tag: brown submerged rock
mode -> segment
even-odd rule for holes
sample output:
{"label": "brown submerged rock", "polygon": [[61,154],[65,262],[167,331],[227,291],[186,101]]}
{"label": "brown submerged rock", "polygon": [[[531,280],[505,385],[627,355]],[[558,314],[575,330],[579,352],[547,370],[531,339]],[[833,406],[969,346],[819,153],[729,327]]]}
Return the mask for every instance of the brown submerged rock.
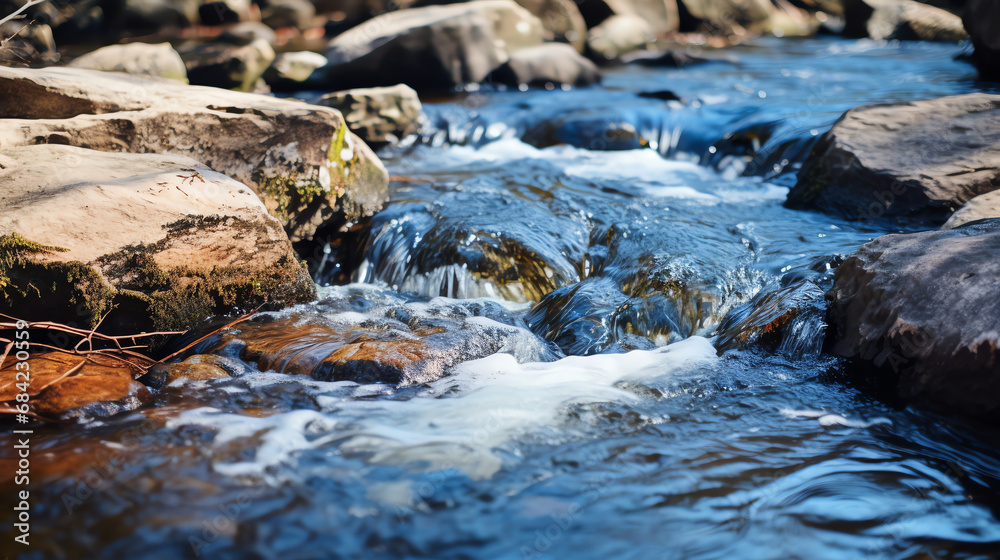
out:
{"label": "brown submerged rock", "polygon": [[858,220],[872,220],[884,217],[924,217],[940,221],[973,197],[1000,188],[1000,96],[977,93],[929,100],[860,107],[847,111],[819,141],[800,171],[796,185],[789,193],[786,206],[794,208],[812,208]]}
{"label": "brown submerged rock", "polygon": [[[31,410],[47,419],[63,419],[99,416],[108,416],[137,408],[149,401],[152,395],[143,385],[133,380],[135,369],[116,359],[99,355],[84,356],[63,352],[52,352],[33,355],[28,361],[31,378],[28,393],[31,398]],[[21,392],[16,383],[24,380],[16,378],[16,360],[8,359],[8,363],[0,372],[0,402],[15,402],[16,395]]]}
{"label": "brown submerged rock", "polygon": [[837,269],[833,288],[827,294],[834,337],[832,352],[873,366],[881,379],[890,382],[898,378],[897,389],[904,397],[960,414],[997,415],[1000,411],[1000,263],[1000,219],[992,219],[950,230],[883,236],[867,244]]}
{"label": "brown submerged rock", "polygon": [[42,145],[0,149],[0,267],[0,289],[5,311],[26,320],[56,320],[80,326],[90,326],[115,307],[104,326],[129,331],[188,328],[209,316],[265,302],[277,307],[313,299],[314,283],[298,260],[281,226],[250,188],[183,156],[107,153],[66,146]]}
{"label": "brown submerged rock", "polygon": [[147,79],[127,75],[70,68],[26,69],[0,68],[0,98],[18,100],[0,105],[0,147],[41,144],[65,144],[109,152],[161,153],[187,156],[252,188],[295,241],[311,238],[318,227],[352,222],[379,211],[388,196],[388,174],[370,148],[348,130],[341,114],[335,110],[271,97]]}
{"label": "brown submerged rock", "polygon": [[211,337],[194,350],[201,353],[232,357],[256,364],[258,369],[310,376],[322,380],[409,385],[430,382],[440,378],[454,365],[500,352],[511,353],[521,361],[542,361],[552,358],[551,350],[498,304],[486,301],[407,303],[394,294],[365,287],[356,294],[344,296],[344,290],[339,290],[314,303],[296,307],[277,314],[261,314]]}

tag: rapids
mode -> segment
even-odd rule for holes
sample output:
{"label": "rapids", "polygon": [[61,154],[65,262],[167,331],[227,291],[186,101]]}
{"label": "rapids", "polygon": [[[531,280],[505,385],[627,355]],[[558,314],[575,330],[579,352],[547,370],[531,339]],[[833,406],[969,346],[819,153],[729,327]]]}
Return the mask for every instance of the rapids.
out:
{"label": "rapids", "polygon": [[[844,110],[860,105],[980,91],[972,67],[952,59],[962,50],[952,45],[823,39],[759,41],[730,50],[734,59],[673,70],[631,66],[607,70],[602,87],[573,90],[477,91],[427,104],[423,134],[380,154],[394,178],[391,204],[360,232],[354,271],[340,258],[324,258],[315,275],[320,284],[347,274],[353,284],[322,287],[319,302],[275,314],[261,328],[281,357],[265,363],[249,359],[239,333],[201,346],[239,362],[243,375],[222,381],[174,383],[159,394],[155,406],[115,417],[36,431],[32,465],[33,551],[21,558],[673,558],[822,559],[996,558],[1000,548],[1000,432],[901,406],[881,396],[839,361],[823,354],[823,293],[838,261],[874,236],[919,226],[845,221],[781,206],[803,155]],[[304,322],[335,333],[364,331],[378,340],[425,340],[445,332],[434,376],[399,374],[388,384],[369,372],[292,375],[289,363],[319,368],[311,343],[278,326]],[[795,314],[777,333],[761,328],[790,310]],[[470,333],[493,346],[452,343]],[[0,458],[13,465],[14,457],[6,435]],[[9,522],[0,538],[11,542]]]}

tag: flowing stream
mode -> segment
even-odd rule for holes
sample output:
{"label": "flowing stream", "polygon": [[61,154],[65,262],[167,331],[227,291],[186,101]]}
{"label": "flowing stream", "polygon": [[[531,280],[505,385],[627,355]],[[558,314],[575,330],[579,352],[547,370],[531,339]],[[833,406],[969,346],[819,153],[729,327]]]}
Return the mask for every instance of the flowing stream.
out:
{"label": "flowing stream", "polygon": [[[825,329],[822,298],[837,262],[871,238],[910,226],[850,222],[781,205],[811,144],[847,109],[861,105],[981,91],[955,45],[821,39],[760,41],[728,51],[730,58],[680,69],[629,66],[607,70],[602,87],[575,90],[471,91],[455,99],[427,103],[424,133],[380,154],[394,177],[391,202],[361,234],[353,272],[332,258],[318,278],[350,273],[354,284],[322,287],[320,300],[206,342],[199,350],[229,357],[241,374],[228,381],[175,383],[159,393],[153,408],[36,432],[32,460],[32,551],[21,558],[475,558],[840,559],[997,558],[1000,552],[1000,433],[884,400],[842,362],[821,352]],[[427,359],[393,372],[325,369],[319,337],[359,333]],[[248,357],[249,336],[267,338],[272,359]],[[796,314],[776,332],[767,332],[766,321],[792,308]],[[0,456],[13,465],[9,436]],[[294,375],[291,364],[303,365],[315,375]]]}

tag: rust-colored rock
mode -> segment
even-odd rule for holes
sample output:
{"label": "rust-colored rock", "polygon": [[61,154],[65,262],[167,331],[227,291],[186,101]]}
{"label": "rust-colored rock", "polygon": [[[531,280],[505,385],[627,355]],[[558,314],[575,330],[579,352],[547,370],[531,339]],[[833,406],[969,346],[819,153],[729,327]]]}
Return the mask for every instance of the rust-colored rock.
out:
{"label": "rust-colored rock", "polygon": [[[132,410],[147,402],[152,394],[141,384],[133,380],[133,375],[139,370],[122,361],[111,357],[95,354],[85,356],[64,352],[51,352],[33,355],[27,362],[30,375],[29,391],[31,410],[46,419],[62,419],[112,415],[123,411]],[[16,360],[8,357],[7,362],[0,371],[0,401],[9,402],[14,400],[20,391],[16,383],[24,380],[16,378]]]}

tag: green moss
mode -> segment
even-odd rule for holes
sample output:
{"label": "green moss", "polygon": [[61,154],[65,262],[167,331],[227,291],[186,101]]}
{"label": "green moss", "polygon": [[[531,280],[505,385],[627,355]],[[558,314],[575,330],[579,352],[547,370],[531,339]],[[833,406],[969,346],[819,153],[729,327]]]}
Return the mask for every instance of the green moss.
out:
{"label": "green moss", "polygon": [[351,171],[360,160],[360,154],[355,151],[351,160],[344,160],[342,156],[349,132],[347,125],[340,125],[333,135],[326,156],[326,170],[329,176],[329,186],[325,188],[320,179],[320,168],[314,168],[308,172],[275,177],[260,177],[256,178],[261,197],[282,223],[287,224],[309,207],[318,204],[334,206],[338,198],[344,195]]}
{"label": "green moss", "polygon": [[[272,308],[308,301],[315,297],[315,287],[302,264],[290,257],[273,264],[218,267],[208,272],[181,267],[164,270],[154,261],[154,255],[165,248],[172,238],[184,235],[196,235],[199,229],[216,226],[223,218],[184,219],[169,225],[167,237],[157,244],[131,246],[98,260],[104,276],[91,266],[77,262],[48,262],[31,259],[33,255],[53,253],[62,250],[30,242],[16,234],[0,237],[0,292],[9,313],[30,320],[53,320],[81,327],[92,327],[107,313],[104,327],[110,332],[137,332],[155,330],[182,330],[196,325],[209,316],[247,311],[263,304]],[[265,233],[263,224],[243,224],[243,231],[237,230],[233,236],[251,235],[258,237]]]}
{"label": "green moss", "polygon": [[16,233],[0,236],[0,296],[9,312],[15,316],[31,320],[59,320],[68,324],[80,326],[91,326],[111,307],[114,292],[93,268],[79,262],[50,262],[32,260],[32,256],[66,252],[63,248],[46,246],[29,240]]}

